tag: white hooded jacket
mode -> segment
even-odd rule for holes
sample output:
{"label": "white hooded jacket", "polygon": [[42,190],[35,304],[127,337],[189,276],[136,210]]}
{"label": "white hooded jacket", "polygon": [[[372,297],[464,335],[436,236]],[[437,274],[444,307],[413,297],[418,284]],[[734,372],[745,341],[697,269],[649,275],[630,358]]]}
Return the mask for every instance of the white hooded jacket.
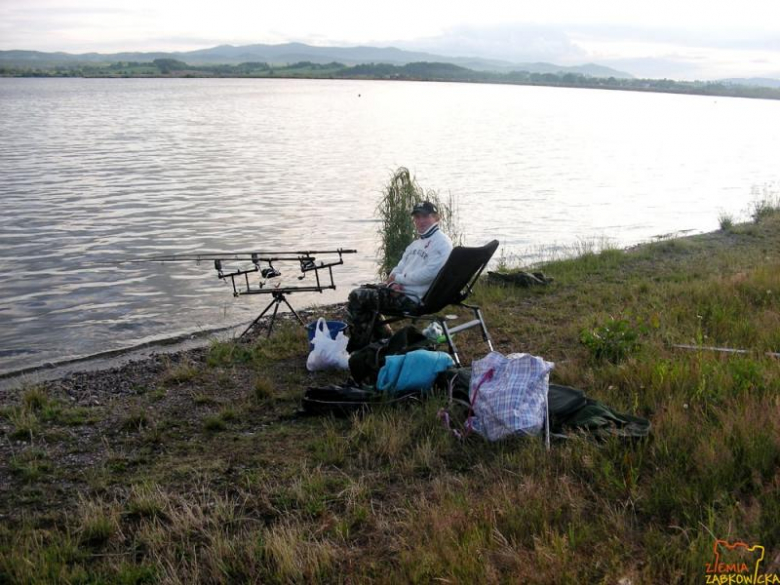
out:
{"label": "white hooded jacket", "polygon": [[436,276],[448,258],[453,246],[449,237],[439,229],[438,224],[434,224],[424,233],[407,247],[399,263],[390,273],[395,282],[403,286],[403,292],[413,300],[418,303],[425,294]]}

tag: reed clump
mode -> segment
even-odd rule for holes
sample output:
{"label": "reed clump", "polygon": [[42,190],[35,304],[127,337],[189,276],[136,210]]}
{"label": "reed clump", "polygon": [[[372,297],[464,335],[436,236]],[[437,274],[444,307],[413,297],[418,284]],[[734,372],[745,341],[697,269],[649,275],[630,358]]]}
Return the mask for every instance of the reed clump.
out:
{"label": "reed clump", "polygon": [[379,233],[380,239],[378,254],[380,277],[386,277],[399,262],[407,246],[415,239],[416,235],[410,214],[415,204],[425,201],[429,201],[435,204],[439,210],[441,229],[450,236],[454,243],[459,243],[462,238],[455,202],[451,195],[445,199],[436,190],[423,188],[405,167],[399,167],[392,175],[384,188],[376,211],[380,221]]}

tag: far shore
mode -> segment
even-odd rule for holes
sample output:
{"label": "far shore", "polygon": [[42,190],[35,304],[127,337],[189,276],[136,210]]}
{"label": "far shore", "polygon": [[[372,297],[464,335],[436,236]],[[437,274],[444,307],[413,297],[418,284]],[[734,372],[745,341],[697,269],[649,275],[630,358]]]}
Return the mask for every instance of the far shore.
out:
{"label": "far shore", "polygon": [[33,67],[29,66],[0,65],[0,77],[50,78],[155,79],[287,79],[438,82],[555,87],[574,89],[593,89],[722,97],[739,97],[755,99],[780,99],[780,88],[735,83],[601,77],[570,73],[532,73],[525,71],[514,71],[510,73],[499,73],[473,70],[445,63],[423,62],[397,66],[379,63],[348,66],[339,63],[319,64],[308,62],[274,66],[266,63],[248,63],[237,65],[191,65],[171,59],[159,59],[149,63],[77,64]]}

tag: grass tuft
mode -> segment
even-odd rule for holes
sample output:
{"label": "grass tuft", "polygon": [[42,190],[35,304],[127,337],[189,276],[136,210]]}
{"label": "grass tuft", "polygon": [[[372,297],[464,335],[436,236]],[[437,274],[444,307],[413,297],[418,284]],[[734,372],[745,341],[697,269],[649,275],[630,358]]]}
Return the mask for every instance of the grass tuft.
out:
{"label": "grass tuft", "polygon": [[754,201],[750,205],[749,212],[752,219],[755,224],[765,221],[776,216],[780,213],[780,196],[776,189],[772,189],[770,185],[764,185],[761,189],[755,188],[753,190]]}
{"label": "grass tuft", "polygon": [[150,417],[144,409],[137,407],[135,407],[125,416],[121,422],[120,427],[126,431],[140,431],[146,428],[150,425]]}
{"label": "grass tuft", "polygon": [[270,526],[262,535],[262,554],[272,570],[271,576],[273,580],[281,582],[317,582],[322,580],[330,571],[334,564],[336,555],[334,547],[326,540],[317,538],[310,534],[302,523],[294,521],[290,521]]}
{"label": "grass tuft", "polygon": [[12,456],[9,463],[11,472],[17,475],[25,482],[32,483],[39,480],[48,472],[52,469],[51,462],[46,452],[40,448],[32,447],[28,447],[20,453]]}
{"label": "grass tuft", "polygon": [[640,349],[640,331],[626,319],[615,319],[611,317],[604,324],[591,329],[585,329],[580,333],[580,342],[588,349],[593,360],[597,362],[606,361],[616,364],[626,360]]}
{"label": "grass tuft", "polygon": [[90,500],[82,498],[78,511],[78,532],[80,544],[88,546],[101,546],[105,544],[115,535],[119,532],[119,510],[115,504],[106,503],[99,500]]}
{"label": "grass tuft", "polygon": [[37,386],[25,390],[22,396],[22,404],[25,409],[29,411],[42,411],[49,403],[49,398],[45,389]]}
{"label": "grass tuft", "polygon": [[131,487],[128,499],[125,505],[125,512],[130,515],[135,517],[151,519],[164,517],[166,508],[169,506],[169,497],[158,484],[146,482]]}
{"label": "grass tuft", "polygon": [[259,375],[254,381],[253,390],[253,395],[254,399],[261,402],[269,399],[274,396],[274,383],[267,377],[263,375]]}
{"label": "grass tuft", "polygon": [[227,429],[227,425],[224,419],[219,415],[211,415],[204,418],[203,426],[206,431],[213,432],[218,432],[223,431]]}
{"label": "grass tuft", "polygon": [[718,217],[719,229],[723,231],[731,231],[734,226],[734,220],[732,215],[722,212]]}
{"label": "grass tuft", "polygon": [[177,364],[169,363],[165,373],[162,379],[162,384],[169,386],[176,386],[191,383],[197,380],[200,374],[199,368],[191,363],[186,362]]}

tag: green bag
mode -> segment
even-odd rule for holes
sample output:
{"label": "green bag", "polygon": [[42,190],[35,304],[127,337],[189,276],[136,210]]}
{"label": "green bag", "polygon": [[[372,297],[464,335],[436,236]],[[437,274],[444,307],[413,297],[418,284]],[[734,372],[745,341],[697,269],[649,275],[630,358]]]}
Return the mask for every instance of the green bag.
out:
{"label": "green bag", "polygon": [[550,384],[548,394],[550,418],[550,429],[553,434],[564,434],[568,430],[582,429],[600,437],[615,436],[631,438],[641,438],[649,435],[651,424],[649,420],[626,414],[618,413],[602,402],[586,397],[582,390],[555,384]]}

